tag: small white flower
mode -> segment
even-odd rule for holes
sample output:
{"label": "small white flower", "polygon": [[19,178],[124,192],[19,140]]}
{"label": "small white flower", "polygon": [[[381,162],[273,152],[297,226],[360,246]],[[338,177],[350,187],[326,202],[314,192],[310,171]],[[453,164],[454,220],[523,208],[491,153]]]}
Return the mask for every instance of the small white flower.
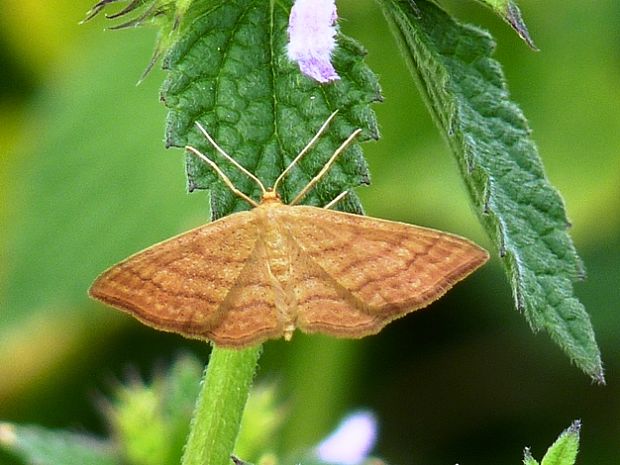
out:
{"label": "small white flower", "polygon": [[287,49],[287,54],[290,59],[298,64],[302,73],[321,83],[326,83],[340,78],[336,72],[331,62],[331,56],[336,44],[335,40],[337,13],[335,0],[296,0],[291,10],[288,29],[289,42]]}
{"label": "small white flower", "polygon": [[319,444],[315,450],[316,454],[322,461],[335,464],[344,465],[360,465],[368,456],[375,444],[377,435],[377,421],[375,416],[372,412],[366,411],[359,411],[348,416],[341,422],[337,429]]}

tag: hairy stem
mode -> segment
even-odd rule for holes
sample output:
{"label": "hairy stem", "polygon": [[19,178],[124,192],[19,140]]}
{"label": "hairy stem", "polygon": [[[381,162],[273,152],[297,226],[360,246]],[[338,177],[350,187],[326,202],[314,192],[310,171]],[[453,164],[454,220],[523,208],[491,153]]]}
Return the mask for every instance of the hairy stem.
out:
{"label": "hairy stem", "polygon": [[192,420],[191,427],[181,465],[228,465],[238,433],[242,416],[261,351],[261,346],[241,350],[235,350],[214,348],[202,381],[202,387],[198,397]]}

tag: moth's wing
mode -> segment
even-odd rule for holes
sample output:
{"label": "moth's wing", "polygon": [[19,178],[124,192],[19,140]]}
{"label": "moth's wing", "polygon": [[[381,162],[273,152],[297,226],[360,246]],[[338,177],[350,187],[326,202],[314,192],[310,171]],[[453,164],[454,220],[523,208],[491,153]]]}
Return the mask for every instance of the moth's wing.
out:
{"label": "moth's wing", "polygon": [[[287,227],[306,260],[310,278],[308,289],[297,291],[304,294],[298,301],[298,328],[308,332],[322,332],[338,336],[359,337],[377,332],[390,321],[429,304],[440,297],[457,282],[465,277],[488,260],[488,252],[464,238],[427,228],[312,207],[299,206],[280,209],[280,222]],[[320,291],[311,285],[318,281],[322,282]],[[325,296],[322,300],[316,296]]]}
{"label": "moth's wing", "polygon": [[384,316],[372,311],[368,306],[345,287],[346,283],[341,282],[332,274],[321,266],[303,250],[303,246],[293,239],[290,244],[291,266],[289,288],[296,304],[295,326],[305,332],[319,332],[342,337],[360,337],[378,332],[386,323]]}
{"label": "moth's wing", "polygon": [[224,332],[217,328],[223,324],[230,328],[230,319],[223,304],[233,291],[237,294],[247,279],[248,263],[253,260],[259,235],[253,211],[234,214],[190,231],[153,246],[132,256],[107,270],[95,280],[89,292],[92,297],[129,313],[146,324],[161,330],[176,332],[188,337],[217,340]]}
{"label": "moth's wing", "polygon": [[269,271],[268,258],[264,242],[259,237],[252,253],[248,258],[234,285],[219,307],[218,311],[217,324],[206,332],[207,337],[219,346],[240,348],[260,343],[268,339],[282,337],[285,326],[284,321],[277,309],[276,300],[282,296],[281,287]]}

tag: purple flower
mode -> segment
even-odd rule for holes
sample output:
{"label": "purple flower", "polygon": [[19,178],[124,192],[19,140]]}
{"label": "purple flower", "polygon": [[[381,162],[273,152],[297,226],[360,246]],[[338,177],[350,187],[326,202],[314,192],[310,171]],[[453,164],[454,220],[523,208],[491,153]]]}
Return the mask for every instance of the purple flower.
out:
{"label": "purple flower", "polygon": [[296,0],[290,12],[288,31],[289,41],[287,51],[288,58],[297,63],[302,73],[321,83],[326,83],[340,78],[336,72],[331,62],[331,55],[336,45],[335,39],[337,14],[335,0]]}
{"label": "purple flower", "polygon": [[317,446],[315,452],[320,459],[325,462],[342,465],[359,465],[367,458],[375,443],[377,435],[377,421],[375,416],[372,412],[366,411],[360,411],[347,416],[333,432]]}

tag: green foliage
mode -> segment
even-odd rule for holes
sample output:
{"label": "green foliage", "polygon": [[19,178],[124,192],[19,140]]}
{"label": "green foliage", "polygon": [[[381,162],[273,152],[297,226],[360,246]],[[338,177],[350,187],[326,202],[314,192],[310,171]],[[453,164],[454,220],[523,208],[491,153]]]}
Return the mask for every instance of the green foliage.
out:
{"label": "green foliage", "polygon": [[[155,48],[150,61],[143,73],[139,83],[144,79],[152,68],[175,40],[179,31],[178,27],[193,0],[132,0],[126,6],[115,13],[106,15],[108,19],[120,21],[109,29],[121,29],[137,27],[147,25],[153,25],[159,30]],[[100,0],[91,8],[83,22],[89,21],[96,16],[109,4],[117,2],[119,0]]]}
{"label": "green foliage", "polygon": [[163,465],[180,462],[182,449],[189,432],[189,421],[195,400],[199,390],[198,380],[202,370],[201,366],[194,358],[182,357],[165,376],[157,376],[151,384],[145,384],[136,378],[128,384],[120,386],[115,394],[115,398],[110,402],[106,412],[112,426],[115,438],[123,458],[133,465]]}
{"label": "green foliage", "polygon": [[523,461],[524,465],[539,465],[539,462],[534,459],[528,447],[524,451],[524,457]]}
{"label": "green foliage", "polygon": [[191,414],[200,386],[201,367],[198,361],[189,357],[182,357],[173,365],[168,373],[156,376],[152,382],[145,383],[135,378],[125,385],[118,385],[112,399],[105,402],[105,413],[112,429],[112,438],[105,440],[64,431],[54,431],[39,427],[0,424],[0,447],[13,453],[28,463],[39,465],[89,464],[112,465],[123,463],[133,465],[162,465],[174,463],[195,464],[229,464],[229,456],[235,445],[240,423],[242,432],[236,450],[245,456],[258,456],[264,452],[266,444],[275,439],[272,434],[282,421],[284,412],[277,403],[273,386],[257,389],[244,410],[252,382],[260,347],[239,351],[214,348],[205,378],[205,386],[197,402],[193,420]]}
{"label": "green foliage", "polygon": [[[119,14],[138,14],[120,27],[152,22],[162,28],[154,59],[169,50],[164,62],[169,74],[161,94],[169,110],[166,134],[167,146],[194,145],[221,164],[238,187],[257,198],[256,186],[217,156],[192,125],[199,120],[222,146],[269,185],[314,133],[334,108],[341,111],[329,132],[284,183],[281,193],[286,202],[315,174],[337,145],[357,127],[363,127],[365,139],[378,137],[376,122],[368,104],[381,98],[376,79],[363,62],[364,50],[349,38],[340,35],[335,64],[343,79],[334,85],[321,86],[300,75],[284,54],[289,4],[254,0],[179,1],[137,0]],[[423,95],[456,154],[461,170],[490,235],[495,238],[513,287],[517,307],[524,311],[534,330],[545,328],[581,368],[601,382],[603,378],[600,359],[587,314],[573,294],[572,281],[584,273],[566,229],[567,221],[561,199],[546,180],[523,115],[509,100],[499,65],[490,58],[494,45],[488,36],[473,28],[457,24],[430,2],[422,1],[414,8],[411,3],[385,0],[384,8],[399,35]],[[150,386],[137,382],[120,389],[108,410],[115,436],[109,441],[26,426],[0,424],[0,444],[30,463],[178,464],[197,388],[198,366],[192,361],[177,365],[170,380],[158,378]],[[222,464],[228,462],[260,349],[238,352],[215,350],[193,422],[184,464]],[[34,250],[31,262],[15,268],[32,281],[32,270],[60,261],[71,274],[57,280],[66,283],[75,272],[63,251],[82,245],[70,239],[81,198],[77,195],[65,209],[73,216],[66,221],[49,217],[45,204],[31,223],[58,222],[57,235],[67,234],[61,245],[50,244],[45,235],[26,235],[21,248]],[[342,191],[368,182],[368,172],[359,146],[353,146],[307,200],[312,204],[322,205]],[[246,207],[199,161],[188,155],[186,163],[190,189],[210,189],[213,217],[218,217]],[[281,419],[270,396],[254,413],[248,411],[238,446],[245,453],[256,456]],[[573,465],[577,453],[579,425],[573,424],[548,451],[541,465]],[[481,0],[507,21],[533,46],[516,5],[511,1]],[[24,307],[32,306],[38,296],[49,295],[50,289],[34,289],[32,294],[16,288]],[[345,208],[350,211],[362,211],[355,196]],[[54,167],[43,162],[37,172],[54,174]],[[141,180],[148,171],[139,166],[133,180]],[[539,465],[527,451],[524,463]],[[106,178],[95,165],[93,179]],[[90,102],[89,107],[102,108],[107,102]],[[86,288],[77,279],[71,291]],[[137,204],[149,220],[156,216]],[[65,143],[52,144],[71,154]],[[102,161],[106,167],[113,161],[112,156]],[[131,163],[125,153],[122,167]],[[107,256],[105,246],[97,254]]]}
{"label": "green foliage", "polygon": [[[180,463],[184,440],[188,430],[191,410],[199,385],[201,366],[198,360],[185,355],[176,361],[166,373],[158,373],[149,384],[131,377],[126,385],[118,384],[110,400],[105,401],[105,414],[112,429],[110,438],[102,439],[66,431],[51,430],[40,427],[0,423],[0,450],[7,450],[24,464],[35,465],[152,465]],[[228,377],[229,367],[254,366],[248,361],[255,362],[259,349],[250,349],[243,351],[219,350],[213,354],[206,379],[209,388],[204,391],[208,396],[198,402],[194,422],[200,422],[194,429],[196,435],[208,434],[199,441],[189,441],[182,463],[215,463],[230,464],[228,455],[233,448],[231,444],[218,444],[218,437],[223,429],[236,428],[237,419],[231,417],[231,405],[243,407],[253,373],[240,373],[234,378]],[[274,385],[257,387],[250,394],[241,424],[241,432],[234,450],[237,456],[259,463],[274,442],[277,430],[286,418],[286,412],[277,396]],[[563,433],[548,450],[540,465],[574,465],[579,445],[580,422],[576,421]],[[292,451],[284,462],[269,454],[269,462],[328,465],[315,455],[314,448]],[[539,465],[526,447],[524,465]],[[362,463],[367,464],[381,462],[381,458],[369,457]],[[225,376],[219,376],[217,370],[226,370]]]}
{"label": "green foliage", "polygon": [[[331,113],[337,109],[339,113],[329,131],[284,181],[280,192],[285,202],[291,200],[319,170],[334,151],[356,128],[363,128],[361,140],[378,137],[375,117],[368,105],[381,99],[375,76],[363,63],[364,50],[352,40],[340,35],[333,61],[342,78],[334,84],[323,86],[301,75],[296,65],[289,61],[285,54],[290,3],[259,0],[224,0],[210,1],[197,0],[192,7],[192,20],[183,25],[183,32],[164,60],[164,68],[170,72],[162,90],[162,98],[169,111],[167,121],[166,146],[182,147],[189,144],[201,150],[220,165],[239,189],[259,200],[261,193],[255,184],[219,156],[194,126],[194,121],[200,121],[217,143],[258,177],[268,187],[308,142]],[[359,146],[353,145],[306,200],[309,204],[323,205],[345,190],[369,182],[367,168]],[[204,162],[189,154],[186,163],[190,190],[209,188],[211,195],[212,217],[218,218],[237,210],[247,209],[248,205],[233,194]],[[345,204],[347,211],[361,212],[359,201],[353,194]]]}
{"label": "green foliage", "polygon": [[197,360],[189,357],[182,357],[176,362],[168,373],[157,375],[151,383],[147,384],[137,379],[131,379],[127,385],[119,385],[112,399],[105,401],[105,413],[111,427],[111,438],[105,440],[67,431],[55,431],[39,427],[4,424],[0,424],[0,448],[4,448],[28,464],[39,465],[116,465],[120,464],[139,465],[165,465],[180,462],[184,443],[188,434],[192,409],[199,389],[201,366]]}
{"label": "green foliage", "polygon": [[26,464],[37,465],[121,465],[121,461],[114,447],[107,442],[80,434],[63,431],[56,431],[37,426],[19,425],[0,423],[0,448],[6,449]]}
{"label": "green foliage", "polygon": [[[144,227],[166,205],[179,205],[185,196],[179,188],[163,186],[166,191],[159,206],[148,202],[148,188],[159,181],[174,164],[167,166],[158,165],[153,157],[161,143],[157,140],[145,144],[145,139],[153,138],[152,124],[135,125],[136,116],[157,111],[157,105],[146,102],[132,88],[132,78],[119,78],[117,70],[96,56],[91,56],[81,66],[66,75],[46,91],[37,104],[38,113],[27,130],[36,134],[36,154],[18,153],[24,160],[17,168],[24,174],[19,187],[9,200],[30,207],[19,214],[3,234],[7,241],[6,265],[10,270],[2,310],[5,323],[12,322],[22,310],[33,310],[44,305],[61,307],[68,301],[73,303],[81,297],[86,302],[86,290],[94,277],[111,263],[118,240],[117,232],[119,212],[114,206],[130,197],[136,201],[125,202],[124,208],[130,209],[135,231],[126,231],[124,246],[133,247],[150,244],[144,241],[161,239],[161,230],[152,235],[162,225],[170,231],[179,221],[171,218],[159,218],[156,226]],[[124,52],[117,57],[121,67],[135,62],[135,55],[149,50],[140,36],[129,44],[124,44]],[[110,54],[123,45],[120,37],[116,34],[99,52],[105,55]],[[98,75],[98,92],[92,92],[88,74]],[[107,231],[94,246],[92,236],[101,229]],[[138,176],[144,163],[149,163],[153,171]],[[116,99],[124,102],[127,111],[119,112]],[[101,146],[113,147],[102,157]],[[45,279],[45,272],[54,275],[54,280]],[[123,193],[118,190],[122,185],[129,185]],[[153,86],[145,87],[144,91],[154,91]],[[50,233],[53,229],[54,240],[50,240]],[[75,137],[76,132],[86,136]]]}
{"label": "green foliage", "polygon": [[516,3],[511,0],[477,0],[481,3],[489,7],[513,28],[517,33],[531,48],[536,49],[533,41],[530,36],[527,28],[523,20],[519,9]]}
{"label": "green foliage", "polygon": [[393,25],[419,88],[458,161],[461,172],[483,224],[499,250],[512,288],[517,310],[523,311],[534,331],[545,329],[579,367],[599,382],[604,381],[600,356],[588,315],[583,306],[574,295],[573,281],[584,277],[584,269],[566,229],[569,225],[561,198],[546,178],[526,121],[520,109],[510,101],[500,66],[491,56],[495,45],[489,35],[474,27],[459,24],[431,2],[417,1],[418,14],[406,0],[383,1],[385,14]]}
{"label": "green foliage", "polygon": [[[579,434],[581,426],[580,421],[575,421],[570,427],[563,432],[547,451],[540,464],[541,465],[575,465],[579,446]],[[539,462],[534,459],[529,449],[527,447],[524,452],[524,465],[539,465]]]}
{"label": "green foliage", "polygon": [[263,454],[271,452],[275,449],[278,432],[286,419],[286,409],[279,404],[277,384],[273,383],[260,385],[255,385],[251,391],[244,409],[242,422],[234,450],[239,456],[253,460],[259,460]]}
{"label": "green foliage", "polygon": [[[153,80],[136,89],[134,84],[143,67],[136,56],[148,56],[153,40],[146,31],[133,31],[131,41],[121,34],[98,34],[83,43],[78,53],[82,61],[68,60],[61,76],[39,92],[23,131],[28,141],[12,154],[14,169],[2,183],[8,194],[1,201],[15,209],[9,220],[0,225],[2,265],[0,285],[0,366],[8,371],[12,365],[17,370],[1,374],[0,392],[34,384],[33,380],[58,375],[61,365],[77,357],[84,361],[84,354],[107,350],[108,338],[127,322],[116,313],[89,302],[86,291],[99,272],[125,256],[177,232],[186,224],[190,213],[197,210],[196,203],[183,192],[183,175],[174,154],[165,152],[160,143],[162,108],[156,100],[157,82]],[[100,59],[114,54],[115,60]]]}
{"label": "green foliage", "polygon": [[[117,386],[112,398],[104,402],[104,411],[111,428],[111,437],[106,440],[66,431],[56,431],[38,427],[0,423],[0,449],[5,449],[28,464],[39,465],[119,465],[163,465],[180,463],[185,442],[189,432],[191,415],[200,386],[201,364],[194,358],[187,356],[176,361],[167,373],[158,374],[148,383],[132,377],[127,384]],[[212,355],[206,379],[207,395],[198,402],[194,422],[200,422],[193,430],[192,437],[198,437],[198,441],[189,440],[182,463],[229,463],[229,458],[254,373],[254,369],[260,349],[249,349],[244,351],[217,350]],[[263,452],[257,441],[265,440],[281,421],[283,412],[276,402],[274,388],[257,389],[240,424],[246,434],[240,438],[240,451],[245,454]],[[224,370],[228,374],[232,373],[231,366],[238,369],[233,376],[222,376],[217,372]],[[233,444],[221,443],[221,438],[233,437]],[[218,447],[203,448],[203,444],[218,444]],[[243,366],[252,367],[246,374]],[[234,434],[226,434],[231,428]],[[193,462],[199,457],[203,461]]]}

